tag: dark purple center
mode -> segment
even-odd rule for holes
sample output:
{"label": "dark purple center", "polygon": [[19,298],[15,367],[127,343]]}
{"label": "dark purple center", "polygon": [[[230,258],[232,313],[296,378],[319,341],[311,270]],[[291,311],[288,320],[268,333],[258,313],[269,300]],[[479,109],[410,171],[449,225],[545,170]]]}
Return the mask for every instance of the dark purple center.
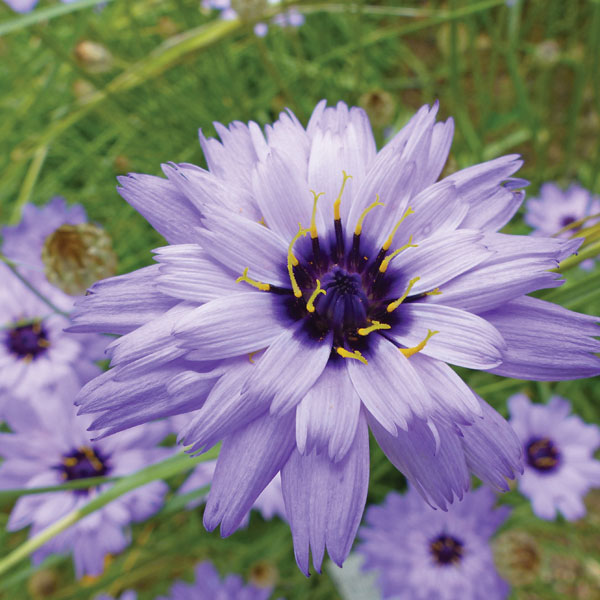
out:
{"label": "dark purple center", "polygon": [[555,470],[560,462],[560,453],[553,441],[548,438],[534,438],[526,445],[526,453],[527,463],[532,467],[539,471],[548,472]]}
{"label": "dark purple center", "polygon": [[21,359],[34,359],[46,352],[49,345],[47,333],[43,325],[39,320],[34,322],[15,326],[8,330],[8,335],[6,341],[9,352]]}
{"label": "dark purple center", "polygon": [[562,219],[561,224],[562,225],[560,226],[565,227],[573,223],[577,220],[575,217],[571,216],[566,216]]}
{"label": "dark purple center", "polygon": [[430,551],[436,563],[441,566],[445,566],[453,564],[455,565],[459,563],[463,556],[463,543],[456,538],[446,534],[442,534],[433,540],[430,544]]}
{"label": "dark purple center", "polygon": [[99,450],[88,446],[84,446],[77,449],[63,457],[62,464],[57,468],[63,472],[65,481],[70,481],[96,477],[105,476],[108,471],[107,460]]}

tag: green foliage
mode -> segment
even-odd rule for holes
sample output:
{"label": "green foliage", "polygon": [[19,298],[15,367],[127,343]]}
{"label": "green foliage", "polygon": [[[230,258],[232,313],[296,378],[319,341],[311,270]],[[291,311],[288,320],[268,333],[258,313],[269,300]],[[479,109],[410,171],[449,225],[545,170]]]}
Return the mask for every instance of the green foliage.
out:
{"label": "green foliage", "polygon": [[[262,125],[273,120],[286,105],[305,122],[318,99],[364,104],[371,114],[379,144],[422,104],[440,98],[442,116],[454,115],[458,129],[446,172],[505,153],[520,152],[526,161],[521,175],[531,180],[530,194],[549,179],[564,184],[577,179],[583,186],[600,193],[600,1],[522,0],[510,9],[503,0],[394,3],[390,1],[297,3],[306,14],[306,24],[298,29],[272,27],[264,39],[253,36],[252,24],[221,20],[199,8],[199,0],[114,0],[96,11],[97,0],[82,0],[68,5],[43,0],[33,13],[18,17],[0,2],[0,223],[17,222],[25,202],[44,203],[55,194],[84,205],[91,220],[100,223],[112,235],[123,273],[151,263],[150,251],[164,242],[115,192],[115,176],[130,171],[159,174],[161,161],[204,163],[197,139],[198,127],[210,136],[213,121],[254,120]],[[200,510],[182,511],[182,500],[171,495],[164,509],[152,520],[133,527],[132,546],[120,556],[112,557],[102,578],[76,582],[69,558],[51,557],[40,569],[56,576],[54,591],[42,595],[38,572],[24,559],[0,579],[0,598],[90,599],[97,592],[136,588],[144,600],[166,592],[174,578],[190,578],[193,564],[208,556],[222,573],[235,571],[255,580],[268,566],[277,572],[276,594],[291,599],[335,599],[336,592],[326,573],[306,580],[296,569],[288,526],[278,520],[266,522],[254,513],[249,527],[224,540],[203,530]],[[600,593],[599,497],[590,498],[590,516],[581,524],[547,523],[535,519],[526,500],[513,491],[501,499],[515,508],[506,528],[526,531],[536,538],[542,555],[539,576],[515,589],[514,598],[597,598]],[[506,415],[506,397],[521,390],[542,403],[555,393],[571,399],[575,411],[588,421],[600,423],[600,392],[597,381],[546,383],[523,382],[461,370],[461,375],[498,410]],[[591,313],[599,309],[600,272],[584,273],[573,260],[561,267],[568,283],[540,295],[575,310]],[[369,502],[380,502],[390,489],[403,489],[404,481],[373,443]],[[5,526],[11,505],[9,495],[0,496],[0,547],[2,556],[23,557],[24,532],[8,535]],[[84,40],[99,42],[109,53],[106,70],[92,69],[74,50]],[[386,120],[380,118],[380,106],[365,95],[384,91],[393,100]],[[586,256],[599,254],[596,230],[585,245]],[[528,229],[518,217],[506,230],[526,235]],[[182,481],[173,469],[164,474],[174,490]],[[571,570],[552,567],[562,561]]]}

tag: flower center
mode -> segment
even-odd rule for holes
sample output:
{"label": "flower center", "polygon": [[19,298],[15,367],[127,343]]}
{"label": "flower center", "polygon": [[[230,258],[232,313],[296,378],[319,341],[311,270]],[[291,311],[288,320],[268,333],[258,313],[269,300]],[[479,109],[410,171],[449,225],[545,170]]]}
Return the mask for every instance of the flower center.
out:
{"label": "flower center", "polygon": [[20,359],[31,360],[46,352],[49,345],[48,335],[40,320],[33,322],[15,326],[9,329],[6,341],[8,350]]}
{"label": "flower center", "polygon": [[[439,290],[418,294],[410,293],[419,276],[403,282],[405,292],[398,298],[390,295],[390,290],[398,287],[395,279],[402,276],[396,272],[393,276],[388,269],[391,261],[405,249],[417,247],[410,236],[406,244],[388,254],[399,226],[414,211],[409,207],[395,225],[381,248],[376,248],[368,238],[363,238],[362,232],[370,212],[384,206],[378,198],[363,210],[357,221],[351,243],[347,244],[340,213],[340,205],[346,182],[351,177],[344,172],[340,192],[333,204],[334,228],[326,238],[320,240],[316,224],[317,202],[322,194],[313,193],[314,201],[310,227],[305,229],[299,223],[299,231],[289,243],[286,268],[291,289],[258,281],[249,277],[247,267],[236,282],[245,282],[262,291],[283,295],[288,316],[294,321],[303,321],[306,332],[313,339],[324,340],[329,332],[333,333],[332,356],[355,359],[368,364],[363,354],[369,347],[369,335],[380,330],[388,330],[400,324],[407,325],[406,315],[401,318],[395,311],[404,302],[410,302],[430,293],[439,294]],[[436,332],[429,331],[425,339],[413,348],[397,348],[408,357],[422,350],[427,342]]]}
{"label": "flower center", "polygon": [[464,547],[462,542],[456,538],[453,537],[446,534],[442,534],[430,542],[430,551],[435,561],[439,566],[456,565],[462,560]]}
{"label": "flower center", "polygon": [[561,224],[562,225],[560,226],[565,227],[573,223],[577,220],[575,217],[571,216],[566,216],[562,219]]}
{"label": "flower center", "polygon": [[106,459],[98,450],[88,446],[82,446],[63,457],[62,463],[58,468],[63,472],[63,477],[66,481],[70,481],[102,476],[106,475],[108,471],[107,463]]}
{"label": "flower center", "polygon": [[557,468],[560,461],[560,453],[553,441],[548,438],[535,438],[530,441],[526,447],[526,455],[528,464],[532,467],[539,471],[546,472],[552,471]]}

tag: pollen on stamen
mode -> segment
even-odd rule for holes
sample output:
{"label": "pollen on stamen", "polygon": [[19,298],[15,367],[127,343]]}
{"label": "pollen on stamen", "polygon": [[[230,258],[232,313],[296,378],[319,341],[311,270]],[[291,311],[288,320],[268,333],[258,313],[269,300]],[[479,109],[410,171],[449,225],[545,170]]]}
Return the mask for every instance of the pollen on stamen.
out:
{"label": "pollen on stamen", "polygon": [[407,348],[399,348],[401,353],[408,358],[421,351],[424,349],[427,343],[434,335],[439,333],[439,331],[428,330],[428,332],[426,336],[420,343],[413,347]]}
{"label": "pollen on stamen", "polygon": [[334,202],[334,220],[341,220],[340,212],[340,208],[342,196],[346,185],[347,180],[352,178],[352,176],[347,174],[343,169],[343,179],[340,191],[337,198]]}
{"label": "pollen on stamen", "polygon": [[387,306],[387,312],[393,312],[408,296],[412,288],[416,282],[420,280],[419,276],[411,279],[408,284],[407,288],[403,295],[395,301],[391,303]]}
{"label": "pollen on stamen", "polygon": [[236,283],[245,282],[254,287],[262,291],[270,291],[270,284],[265,283],[252,279],[248,276],[248,272],[249,268],[247,266],[243,272],[242,276],[238,277],[235,281]]}
{"label": "pollen on stamen", "polygon": [[383,250],[386,251],[390,248],[394,237],[398,229],[401,224],[407,217],[415,212],[412,207],[408,207],[401,218],[395,225],[391,233],[384,243],[382,247]]}
{"label": "pollen on stamen", "polygon": [[355,230],[355,235],[361,235],[363,222],[367,214],[376,207],[380,206],[382,207],[386,205],[380,202],[379,201],[379,195],[376,195],[376,200],[371,204],[363,210],[358,220]]}
{"label": "pollen on stamen", "polygon": [[442,292],[439,287],[437,287],[432,290],[428,292],[425,293],[425,295],[441,295],[442,293]]}
{"label": "pollen on stamen", "polygon": [[380,273],[385,273],[392,259],[396,257],[399,253],[406,249],[418,247],[418,244],[413,244],[412,241],[412,235],[410,235],[408,243],[394,251],[393,253],[388,256],[384,258],[379,268]]}
{"label": "pollen on stamen", "polygon": [[368,366],[368,361],[362,355],[360,351],[356,350],[353,352],[351,352],[342,347],[338,347],[336,350],[337,353],[344,358],[354,359],[359,361]]}
{"label": "pollen on stamen", "polygon": [[319,286],[321,286],[320,280],[316,280],[317,285],[316,289],[312,293],[306,305],[307,312],[313,313],[315,311],[314,302],[319,294],[327,295],[327,291],[323,289]]}
{"label": "pollen on stamen", "polygon": [[311,189],[310,191],[313,195],[313,208],[311,217],[310,234],[312,239],[318,238],[318,234],[316,224],[316,220],[317,202],[320,196],[324,195],[324,192],[317,193]]}
{"label": "pollen on stamen", "polygon": [[359,328],[357,331],[358,334],[362,336],[366,336],[374,331],[387,329],[391,329],[391,325],[377,321],[373,320],[371,326],[364,328]]}
{"label": "pollen on stamen", "polygon": [[295,243],[299,238],[305,236],[311,230],[307,229],[303,229],[301,223],[299,223],[299,230],[298,232],[291,241],[288,248],[287,264],[288,268],[288,272],[294,295],[297,299],[302,297],[302,292],[299,287],[294,274],[293,267],[298,265],[299,261],[294,255],[292,250]]}

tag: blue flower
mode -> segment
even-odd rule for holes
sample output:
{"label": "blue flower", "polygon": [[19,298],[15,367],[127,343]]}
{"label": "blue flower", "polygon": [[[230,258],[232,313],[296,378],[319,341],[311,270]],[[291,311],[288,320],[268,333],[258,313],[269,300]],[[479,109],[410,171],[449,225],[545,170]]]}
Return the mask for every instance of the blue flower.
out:
{"label": "blue flower", "polygon": [[357,551],[365,557],[364,570],[377,572],[380,588],[384,598],[409,598],[413,600],[455,600],[459,598],[467,600],[502,600],[508,596],[509,587],[496,571],[489,540],[508,515],[507,507],[494,509],[495,495],[487,488],[481,487],[450,507],[447,512],[432,511],[412,488],[403,496],[394,492],[389,493],[382,505],[368,507],[366,515],[366,524],[359,532],[360,542]]}
{"label": "blue flower", "polygon": [[170,164],[163,167],[167,179],[135,174],[120,179],[121,193],[171,244],[156,251],[157,265],[95,284],[77,304],[72,330],[123,334],[108,347],[113,369],[86,385],[77,401],[83,414],[96,414],[92,426],[106,435],[158,418],[197,411],[179,437],[195,453],[223,441],[204,515],[205,526],[228,536],[237,528],[263,489],[279,471],[298,564],[308,574],[309,547],[318,570],[326,549],[339,565],[349,553],[364,507],[369,479],[369,429],[390,460],[431,504],[444,508],[469,489],[469,471],[501,490],[522,469],[521,446],[507,422],[469,389],[447,363],[518,378],[563,379],[592,376],[600,372],[596,319],[526,295],[532,291],[561,284],[560,276],[550,270],[579,247],[581,241],[498,234],[522,203],[524,181],[511,177],[521,164],[517,156],[507,156],[465,169],[435,183],[446,161],[453,133],[453,120],[436,123],[437,105],[423,107],[379,153],[365,111],[342,104],[328,108],[324,101],[317,105],[306,130],[290,112],[262,132],[257,124],[215,125],[222,142],[199,135],[209,168]]}

